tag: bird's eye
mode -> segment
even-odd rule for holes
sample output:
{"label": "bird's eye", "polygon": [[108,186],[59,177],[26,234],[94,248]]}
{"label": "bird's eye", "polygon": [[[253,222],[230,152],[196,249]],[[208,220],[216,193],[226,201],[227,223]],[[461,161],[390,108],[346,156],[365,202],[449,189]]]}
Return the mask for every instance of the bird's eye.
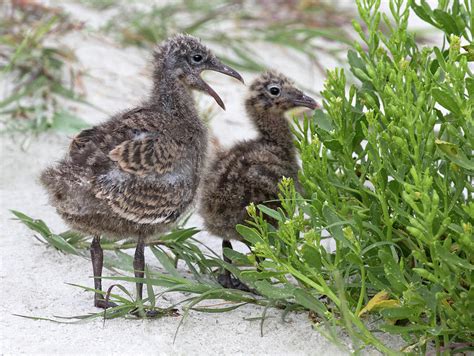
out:
{"label": "bird's eye", "polygon": [[277,87],[273,86],[269,88],[269,90],[270,94],[274,96],[278,96],[280,93],[280,89]]}
{"label": "bird's eye", "polygon": [[196,54],[192,56],[192,58],[193,62],[198,63],[202,61],[203,57],[203,56],[199,54]]}

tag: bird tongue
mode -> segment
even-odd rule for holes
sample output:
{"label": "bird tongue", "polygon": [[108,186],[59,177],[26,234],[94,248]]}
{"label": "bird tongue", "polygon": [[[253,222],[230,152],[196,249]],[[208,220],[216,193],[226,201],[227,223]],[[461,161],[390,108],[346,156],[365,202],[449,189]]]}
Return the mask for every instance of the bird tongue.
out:
{"label": "bird tongue", "polygon": [[214,98],[218,105],[224,110],[226,110],[224,102],[222,100],[216,92],[205,82],[201,79],[202,83],[203,86],[205,91]]}

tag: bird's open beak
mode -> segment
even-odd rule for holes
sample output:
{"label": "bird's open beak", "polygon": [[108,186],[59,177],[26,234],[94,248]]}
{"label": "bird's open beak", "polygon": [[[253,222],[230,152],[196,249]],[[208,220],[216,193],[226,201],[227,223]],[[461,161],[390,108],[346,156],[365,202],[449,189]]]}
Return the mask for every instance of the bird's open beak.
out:
{"label": "bird's open beak", "polygon": [[304,95],[300,95],[292,101],[295,106],[300,106],[309,108],[314,110],[315,109],[321,106],[312,98],[308,96],[303,94]]}
{"label": "bird's open beak", "polygon": [[[206,70],[210,70],[219,72],[237,79],[238,80],[245,84],[243,79],[241,75],[236,71],[230,67],[221,63],[219,60],[215,59],[207,66]],[[216,92],[206,83],[201,79],[201,83],[202,89],[208,93],[209,95],[213,97],[220,107],[221,106],[225,111],[225,106],[222,100]]]}
{"label": "bird's open beak", "polygon": [[219,60],[215,59],[212,62],[211,66],[208,67],[208,70],[211,70],[219,72],[232,77],[238,80],[244,84],[245,84],[243,79],[241,75],[236,71],[230,67],[222,63]]}

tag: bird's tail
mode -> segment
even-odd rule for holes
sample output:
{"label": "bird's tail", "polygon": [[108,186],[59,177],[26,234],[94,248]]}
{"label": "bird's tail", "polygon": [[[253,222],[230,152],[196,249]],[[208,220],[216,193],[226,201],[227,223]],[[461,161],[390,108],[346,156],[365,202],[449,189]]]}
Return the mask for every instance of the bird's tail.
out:
{"label": "bird's tail", "polygon": [[56,207],[64,200],[67,195],[69,191],[69,186],[67,183],[68,178],[66,173],[64,169],[60,167],[51,166],[46,169],[41,173],[40,178],[40,182],[49,194],[51,204]]}

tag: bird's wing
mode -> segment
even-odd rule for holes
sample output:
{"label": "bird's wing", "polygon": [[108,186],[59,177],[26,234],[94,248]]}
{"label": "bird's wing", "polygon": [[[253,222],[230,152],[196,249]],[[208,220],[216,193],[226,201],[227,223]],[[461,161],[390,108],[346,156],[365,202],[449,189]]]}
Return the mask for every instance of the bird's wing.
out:
{"label": "bird's wing", "polygon": [[278,183],[281,179],[281,165],[258,164],[256,165],[252,165],[247,172],[247,177],[250,182],[254,182],[254,193],[259,195],[259,197],[253,197],[258,201],[262,201],[268,199],[273,199],[277,197],[279,191],[278,188]]}
{"label": "bird's wing", "polygon": [[113,161],[115,161],[122,170],[132,174],[142,175],[154,173],[163,174],[174,171],[182,156],[184,151],[184,146],[178,143],[169,136],[159,135],[153,135],[149,134],[139,139],[126,140],[118,145],[109,152],[108,157]]}
{"label": "bird's wing", "polygon": [[128,221],[141,224],[149,224],[170,223],[177,219],[191,200],[189,189],[185,189],[189,177],[181,159],[185,150],[184,145],[163,134],[159,135],[155,134],[145,133],[137,138],[124,141],[111,150],[108,155],[109,159],[115,162],[115,168],[110,170],[106,173],[98,176],[95,180],[95,196],[99,199],[107,202],[113,212]]}
{"label": "bird's wing", "polygon": [[91,141],[96,134],[98,130],[94,127],[91,128],[83,130],[72,139],[69,149],[70,152],[74,152],[79,150],[83,148],[87,143]]}

